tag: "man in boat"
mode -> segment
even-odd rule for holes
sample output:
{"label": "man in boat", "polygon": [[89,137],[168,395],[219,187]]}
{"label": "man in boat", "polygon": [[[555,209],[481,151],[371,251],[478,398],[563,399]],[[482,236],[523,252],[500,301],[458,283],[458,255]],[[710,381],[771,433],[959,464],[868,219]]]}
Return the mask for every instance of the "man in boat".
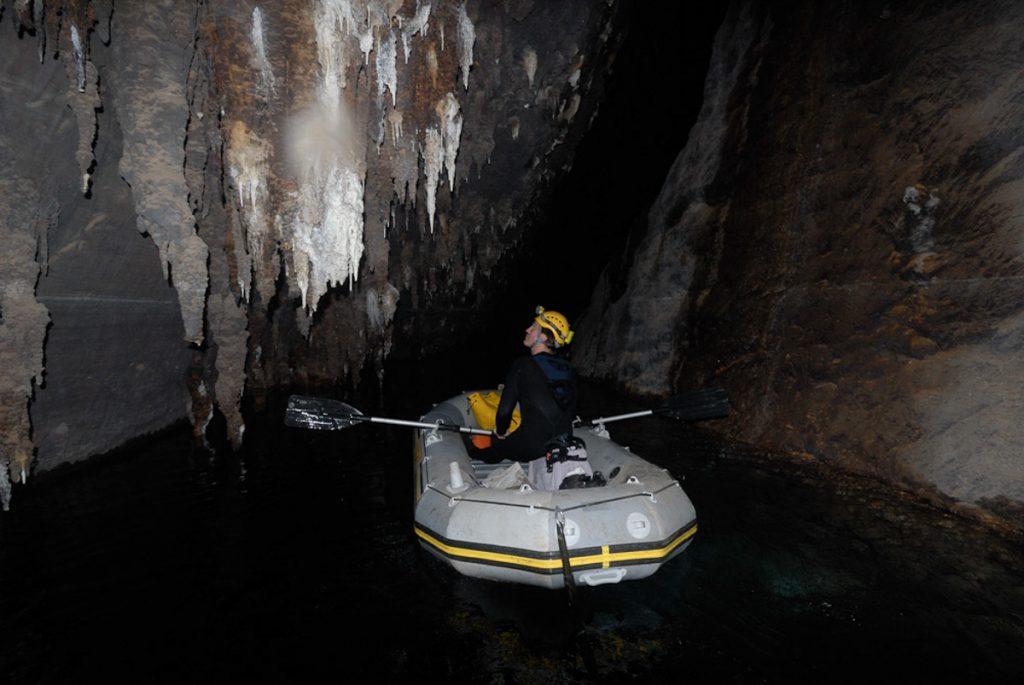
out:
{"label": "man in boat", "polygon": [[[568,361],[562,354],[574,335],[564,314],[537,307],[535,317],[525,332],[523,343],[531,353],[516,360],[508,372],[495,417],[495,434],[497,438],[489,449],[478,451],[475,456],[492,463],[507,459],[524,463],[546,456],[548,444],[555,438],[571,436],[576,409],[577,391],[575,375]],[[518,403],[522,420],[515,432],[510,432],[511,419]]]}

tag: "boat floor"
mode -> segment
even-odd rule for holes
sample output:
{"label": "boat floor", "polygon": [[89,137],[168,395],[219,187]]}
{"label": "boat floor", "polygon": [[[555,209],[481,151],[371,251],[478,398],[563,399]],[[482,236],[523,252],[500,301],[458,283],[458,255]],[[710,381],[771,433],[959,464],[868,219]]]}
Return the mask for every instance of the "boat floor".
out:
{"label": "boat floor", "polygon": [[[497,470],[505,468],[514,464],[511,460],[505,459],[500,462],[494,463],[488,463],[478,460],[471,460],[472,472],[474,479],[478,482],[482,482],[493,473]],[[526,470],[526,464],[523,469]]]}

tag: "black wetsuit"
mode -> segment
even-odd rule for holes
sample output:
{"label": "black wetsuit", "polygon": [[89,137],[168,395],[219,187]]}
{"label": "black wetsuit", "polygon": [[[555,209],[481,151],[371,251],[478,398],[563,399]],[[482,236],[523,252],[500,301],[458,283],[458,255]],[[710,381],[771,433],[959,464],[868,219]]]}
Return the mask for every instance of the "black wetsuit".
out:
{"label": "black wetsuit", "polygon": [[544,445],[556,436],[571,433],[576,410],[577,389],[575,376],[567,360],[547,352],[516,359],[507,375],[496,415],[496,433],[504,433],[508,430],[515,407],[519,404],[522,420],[517,430],[504,439],[494,438],[491,448],[481,457],[488,461],[499,461],[503,458],[526,463],[545,455]]}

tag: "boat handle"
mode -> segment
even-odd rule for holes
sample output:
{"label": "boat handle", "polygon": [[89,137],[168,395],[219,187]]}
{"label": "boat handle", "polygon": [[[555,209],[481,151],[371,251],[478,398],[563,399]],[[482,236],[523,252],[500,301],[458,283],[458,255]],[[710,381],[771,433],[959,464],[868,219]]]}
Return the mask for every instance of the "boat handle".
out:
{"label": "boat handle", "polygon": [[620,582],[626,575],[628,569],[622,568],[614,568],[612,569],[605,569],[586,572],[580,574],[580,579],[589,586],[597,586],[605,584],[612,584]]}

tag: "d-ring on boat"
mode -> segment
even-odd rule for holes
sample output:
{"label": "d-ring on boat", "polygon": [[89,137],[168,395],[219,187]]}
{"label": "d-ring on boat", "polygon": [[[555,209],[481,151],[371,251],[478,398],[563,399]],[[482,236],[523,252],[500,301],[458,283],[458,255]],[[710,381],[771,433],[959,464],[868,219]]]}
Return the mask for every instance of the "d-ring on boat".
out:
{"label": "d-ring on boat", "polygon": [[[493,470],[510,464],[488,465],[470,458],[460,433],[423,428],[418,430],[414,449],[415,489],[415,532],[424,548],[467,576],[562,589],[570,572],[575,583],[593,586],[648,577],[689,545],[697,532],[696,510],[677,480],[666,471],[646,461],[611,440],[602,423],[576,430],[574,434],[585,442],[591,468],[611,476],[605,486],[551,491],[535,490],[528,481],[508,490],[483,486]],[[440,403],[420,419],[424,423],[479,428],[466,393]]]}

